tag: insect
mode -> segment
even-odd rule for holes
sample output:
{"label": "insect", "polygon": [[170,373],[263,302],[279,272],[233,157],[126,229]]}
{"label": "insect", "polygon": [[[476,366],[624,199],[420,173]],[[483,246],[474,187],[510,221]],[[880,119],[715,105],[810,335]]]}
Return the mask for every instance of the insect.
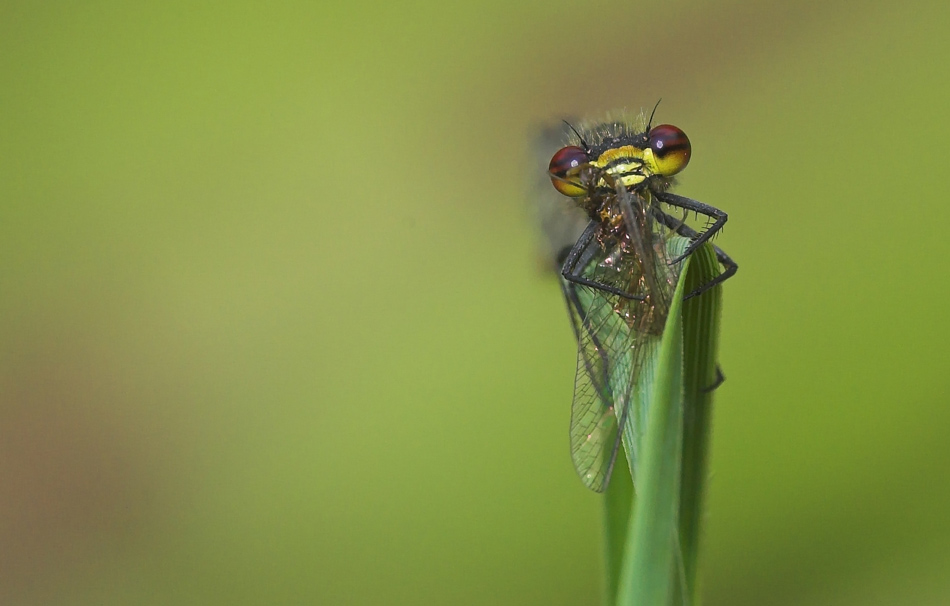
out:
{"label": "insect", "polygon": [[[570,427],[572,461],[583,483],[595,492],[606,490],[627,424],[637,415],[631,404],[639,375],[662,333],[680,272],[680,262],[708,240],[725,224],[728,215],[719,209],[669,192],[675,175],[685,168],[691,156],[691,144],[683,131],[672,125],[651,126],[651,119],[623,119],[571,129],[570,144],[558,150],[550,160],[548,176],[556,191],[574,201],[587,223],[572,246],[564,246],[559,256],[562,289],[579,349]],[[684,296],[697,297],[735,274],[739,266],[725,253],[715,246],[716,256],[724,269],[717,277]],[[665,209],[692,211],[709,219],[706,228],[698,232]],[[678,247],[671,253],[671,234],[675,234]]]}

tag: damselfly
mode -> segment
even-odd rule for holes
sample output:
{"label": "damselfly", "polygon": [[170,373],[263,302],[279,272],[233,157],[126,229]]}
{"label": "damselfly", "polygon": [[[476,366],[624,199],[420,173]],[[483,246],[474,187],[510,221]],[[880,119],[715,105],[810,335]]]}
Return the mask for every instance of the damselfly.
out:
{"label": "damselfly", "polygon": [[[586,227],[572,246],[563,248],[559,257],[562,288],[579,348],[570,429],[572,460],[581,479],[591,490],[602,491],[607,487],[627,423],[632,422],[631,402],[640,372],[662,333],[680,272],[680,262],[723,227],[728,215],[719,209],[669,192],[675,175],[684,169],[691,156],[691,144],[681,129],[670,125],[651,126],[652,119],[624,119],[570,127],[569,144],[554,153],[547,173],[557,192],[573,199],[586,218]],[[686,295],[686,299],[699,295],[735,274],[738,267],[730,257],[716,247],[716,255],[724,269],[719,276]],[[708,217],[710,223],[699,233],[665,209],[676,208]],[[671,249],[672,238],[680,247]]]}

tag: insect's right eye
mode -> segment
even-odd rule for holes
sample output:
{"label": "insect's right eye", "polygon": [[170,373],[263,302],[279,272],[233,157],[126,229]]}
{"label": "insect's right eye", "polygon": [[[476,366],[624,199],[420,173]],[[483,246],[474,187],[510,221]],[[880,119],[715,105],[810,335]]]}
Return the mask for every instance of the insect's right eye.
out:
{"label": "insect's right eye", "polygon": [[583,148],[576,146],[567,146],[555,153],[549,164],[549,175],[555,188],[563,195],[571,197],[579,197],[584,195],[588,192],[581,181],[581,171],[589,162],[587,153]]}

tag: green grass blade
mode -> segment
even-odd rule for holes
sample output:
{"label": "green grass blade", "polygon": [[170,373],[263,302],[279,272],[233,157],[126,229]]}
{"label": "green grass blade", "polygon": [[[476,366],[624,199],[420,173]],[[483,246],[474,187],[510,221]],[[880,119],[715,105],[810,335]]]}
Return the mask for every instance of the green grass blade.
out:
{"label": "green grass blade", "polygon": [[634,487],[625,457],[619,456],[610,482],[604,496],[604,568],[605,572],[603,602],[604,606],[613,606],[618,593],[624,552],[626,548],[626,539],[634,498]]}
{"label": "green grass blade", "polygon": [[[657,354],[652,384],[652,396],[649,400],[646,431],[638,458],[636,472],[637,499],[630,518],[631,524],[627,534],[627,545],[622,567],[617,604],[623,606],[669,604],[672,595],[675,564],[679,561],[678,546],[674,542],[679,520],[678,511],[682,449],[683,395],[683,337],[681,312],[685,280],[680,278]],[[689,259],[684,261],[683,274],[688,271]]]}
{"label": "green grass blade", "polygon": [[[715,383],[721,291],[718,287],[683,304],[681,296],[718,275],[719,265],[711,246],[706,245],[686,260],[663,336],[647,346],[653,349],[645,362],[633,398],[631,414],[640,422],[629,423],[623,439],[627,457],[621,458],[605,497],[605,604],[698,605],[698,550],[706,475],[712,393],[708,388]],[[679,238],[670,242],[671,252],[681,249],[686,243]],[[635,472],[623,474],[626,461]],[[636,477],[636,495],[630,479]]]}
{"label": "green grass blade", "polygon": [[[698,557],[708,465],[708,452],[714,391],[708,390],[717,378],[716,368],[718,356],[719,322],[721,311],[722,287],[718,286],[685,302],[683,308],[684,354],[684,412],[679,534],[681,546],[685,598],[673,602],[697,606],[700,602],[698,583]],[[712,246],[707,244],[693,253],[686,279],[685,290],[689,292],[719,275],[721,269]]]}

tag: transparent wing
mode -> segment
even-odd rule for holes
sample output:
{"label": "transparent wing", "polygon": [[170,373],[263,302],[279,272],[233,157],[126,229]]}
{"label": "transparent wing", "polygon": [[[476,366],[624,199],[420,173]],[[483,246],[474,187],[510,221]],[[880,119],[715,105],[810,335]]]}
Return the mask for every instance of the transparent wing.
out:
{"label": "transparent wing", "polygon": [[600,296],[596,290],[564,280],[562,286],[578,344],[577,364],[570,433],[572,459],[576,470],[584,484],[593,490],[600,492],[606,487],[616,455],[613,451],[618,436],[612,387],[609,380],[609,351],[599,340],[599,335],[604,332],[602,323],[612,321],[608,314],[605,318],[601,312],[605,308],[595,300]]}
{"label": "transparent wing", "polygon": [[578,343],[578,362],[570,430],[572,459],[582,481],[593,490],[602,491],[608,483],[622,440],[626,441],[628,461],[635,470],[636,440],[628,439],[638,431],[624,431],[628,424],[641,425],[645,412],[634,392],[644,361],[650,358],[664,326],[677,276],[675,267],[670,266],[665,241],[665,228],[652,220],[647,201],[620,188],[615,197],[616,211],[623,216],[625,229],[608,235],[601,231],[587,241],[579,240],[575,275],[643,299],[629,299],[600,288],[564,280],[562,285]]}

